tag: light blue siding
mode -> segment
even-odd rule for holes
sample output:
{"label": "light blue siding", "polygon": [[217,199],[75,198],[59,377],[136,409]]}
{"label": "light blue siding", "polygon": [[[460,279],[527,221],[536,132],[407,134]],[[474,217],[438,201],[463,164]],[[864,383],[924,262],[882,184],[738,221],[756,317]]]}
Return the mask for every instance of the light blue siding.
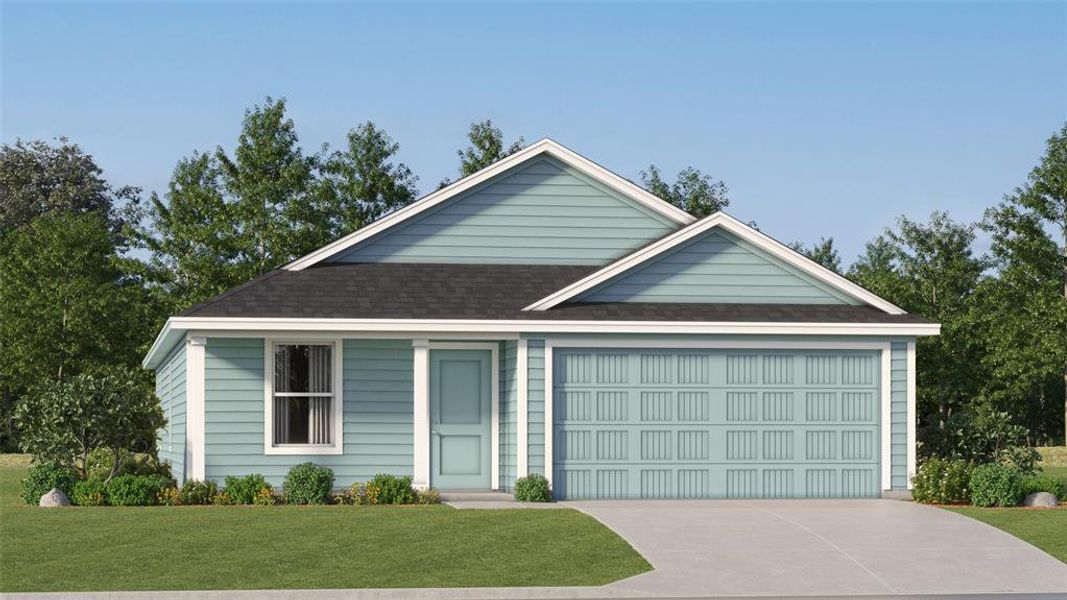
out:
{"label": "light blue siding", "polygon": [[891,485],[893,490],[905,490],[907,486],[907,369],[906,358],[907,342],[892,342],[891,347]]}
{"label": "light blue siding", "polygon": [[848,297],[728,233],[714,229],[632,271],[627,272],[581,296],[582,300],[599,302],[730,303],[813,304],[859,304],[856,300]]}
{"label": "light blue siding", "polygon": [[336,487],[345,487],[356,481],[365,481],[377,473],[412,475],[413,439],[413,351],[410,340],[345,340],[343,346],[344,455],[264,455],[264,341],[260,339],[209,338],[206,350],[205,393],[205,462],[207,479],[221,482],[226,475],[264,474],[272,485],[279,485],[290,467],[301,462],[310,461],[334,469]]}
{"label": "light blue siding", "polygon": [[877,351],[803,350],[750,350],[656,349],[653,343],[648,349],[600,349],[560,348],[553,353],[555,495],[565,498],[862,497],[880,495],[880,357]]}
{"label": "light blue siding", "polygon": [[677,224],[639,204],[605,187],[550,157],[543,156],[521,165],[431,210],[345,251],[330,260],[344,262],[398,262],[602,265],[677,228]]}
{"label": "light blue siding", "polygon": [[160,365],[156,372],[156,393],[160,400],[162,410],[167,421],[166,427],[160,431],[157,440],[158,455],[161,460],[170,464],[172,473],[180,485],[185,480],[186,424],[186,366],[185,345],[183,340],[177,345]]}
{"label": "light blue siding", "polygon": [[545,474],[545,344],[543,339],[529,339],[528,344],[528,465],[529,473]]}
{"label": "light blue siding", "polygon": [[500,342],[500,382],[499,386],[500,404],[499,412],[500,422],[500,487],[505,490],[513,489],[517,474],[517,458],[518,414],[517,410],[518,394],[517,341]]}

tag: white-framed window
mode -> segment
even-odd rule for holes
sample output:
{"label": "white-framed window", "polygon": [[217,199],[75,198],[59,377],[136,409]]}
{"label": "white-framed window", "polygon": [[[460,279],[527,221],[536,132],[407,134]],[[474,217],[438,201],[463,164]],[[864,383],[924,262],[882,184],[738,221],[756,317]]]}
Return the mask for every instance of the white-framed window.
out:
{"label": "white-framed window", "polygon": [[267,340],[265,344],[265,454],[341,454],[343,441],[343,408],[341,366],[341,345],[340,341],[304,340]]}

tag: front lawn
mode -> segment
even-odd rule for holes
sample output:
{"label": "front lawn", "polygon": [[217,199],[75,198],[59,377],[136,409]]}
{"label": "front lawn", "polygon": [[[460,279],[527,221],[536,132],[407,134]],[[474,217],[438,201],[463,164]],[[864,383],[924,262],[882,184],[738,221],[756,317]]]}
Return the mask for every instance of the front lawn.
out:
{"label": "front lawn", "polygon": [[951,510],[981,521],[1005,531],[1039,548],[1063,562],[1067,563],[1067,508],[1042,509],[1010,508],[950,507],[946,510]]}
{"label": "front lawn", "polygon": [[572,510],[454,510],[446,506],[416,507],[289,506],[267,507],[156,507],[43,509],[16,505],[22,467],[0,466],[0,591],[186,590],[205,589],[364,588],[523,586],[597,586],[650,570],[649,564],[621,538],[589,516]]}

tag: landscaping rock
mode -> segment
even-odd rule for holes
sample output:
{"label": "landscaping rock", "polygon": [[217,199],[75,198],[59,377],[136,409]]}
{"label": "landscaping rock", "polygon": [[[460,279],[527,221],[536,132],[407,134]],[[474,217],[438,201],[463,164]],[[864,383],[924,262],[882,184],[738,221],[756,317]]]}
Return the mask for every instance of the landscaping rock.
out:
{"label": "landscaping rock", "polygon": [[1029,507],[1045,507],[1050,508],[1058,506],[1058,499],[1054,494],[1047,492],[1036,492],[1028,495],[1024,500],[1023,505]]}
{"label": "landscaping rock", "polygon": [[39,502],[39,506],[44,507],[54,507],[71,506],[71,502],[67,495],[62,491],[56,488],[53,488],[42,496]]}

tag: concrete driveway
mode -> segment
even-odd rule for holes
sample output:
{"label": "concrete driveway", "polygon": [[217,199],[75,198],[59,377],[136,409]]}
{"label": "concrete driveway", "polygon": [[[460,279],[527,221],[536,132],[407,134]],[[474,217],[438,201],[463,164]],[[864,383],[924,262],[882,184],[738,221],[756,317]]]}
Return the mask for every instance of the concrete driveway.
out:
{"label": "concrete driveway", "polygon": [[879,594],[1067,593],[1067,566],[1027,543],[983,523],[937,508],[893,500],[755,500],[751,501],[655,501],[568,502],[564,504],[590,514],[621,535],[652,563],[656,571],[609,585],[605,591],[652,596],[833,595]]}

